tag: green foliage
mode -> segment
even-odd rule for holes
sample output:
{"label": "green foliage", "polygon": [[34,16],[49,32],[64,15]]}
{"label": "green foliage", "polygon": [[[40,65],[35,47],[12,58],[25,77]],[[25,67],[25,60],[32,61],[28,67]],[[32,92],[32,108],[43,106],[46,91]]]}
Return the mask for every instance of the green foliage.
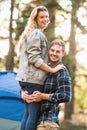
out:
{"label": "green foliage", "polygon": [[86,109],[87,111],[87,102],[86,104],[87,100],[87,69],[78,65],[77,64],[76,78],[76,83],[74,91],[75,95],[75,106],[78,110],[79,108],[82,113],[83,110],[83,113]]}
{"label": "green foliage", "polygon": [[87,100],[87,88],[84,88],[84,89],[76,87],[75,90],[75,103],[77,107],[77,108],[81,108],[79,109],[84,112],[85,109],[87,109],[87,102],[86,104]]}
{"label": "green foliage", "polygon": [[30,15],[32,8],[31,4],[29,4],[31,3],[27,4],[23,7],[25,8],[20,8],[19,11],[18,19],[16,20],[16,24],[17,26],[14,31],[15,31],[16,36],[15,39],[15,40],[19,40],[19,38],[24,29],[27,24],[28,19]]}
{"label": "green foliage", "polygon": [[66,66],[69,71],[72,78],[72,82],[74,79],[74,75],[75,65],[74,67],[75,63],[75,58],[72,56],[68,54],[69,55],[64,54],[66,55],[63,57],[63,62],[65,66]]}
{"label": "green foliage", "polygon": [[17,24],[17,28],[15,30],[16,35],[15,40],[19,40],[19,38],[25,27],[27,23],[27,18],[25,19],[23,19],[23,21],[19,19],[18,18],[16,22]]}

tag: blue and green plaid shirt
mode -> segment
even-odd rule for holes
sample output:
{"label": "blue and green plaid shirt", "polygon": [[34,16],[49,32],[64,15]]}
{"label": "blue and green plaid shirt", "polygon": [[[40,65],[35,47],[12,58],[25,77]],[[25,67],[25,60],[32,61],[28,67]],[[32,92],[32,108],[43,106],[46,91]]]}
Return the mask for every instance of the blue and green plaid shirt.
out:
{"label": "blue and green plaid shirt", "polygon": [[[69,102],[71,101],[72,95],[71,79],[71,78],[67,69],[63,69],[65,70],[61,70],[56,73],[48,73],[48,76],[45,82],[44,89],[44,93],[50,94],[50,101],[44,100],[42,102],[41,107],[41,111],[39,120],[38,124],[39,123],[42,121],[47,121],[45,120],[53,121],[54,121],[54,122],[59,124],[58,116],[59,112],[59,105],[60,103]],[[61,62],[60,64],[62,64]]]}

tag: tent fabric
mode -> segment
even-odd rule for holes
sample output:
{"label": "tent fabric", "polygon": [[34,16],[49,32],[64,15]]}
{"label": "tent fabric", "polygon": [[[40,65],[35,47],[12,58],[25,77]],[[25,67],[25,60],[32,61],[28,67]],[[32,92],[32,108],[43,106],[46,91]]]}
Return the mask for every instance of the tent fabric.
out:
{"label": "tent fabric", "polygon": [[0,72],[0,118],[3,118],[16,121],[21,121],[24,111],[24,103],[20,97],[20,86],[18,81],[16,80],[15,79],[17,73],[13,72]]}

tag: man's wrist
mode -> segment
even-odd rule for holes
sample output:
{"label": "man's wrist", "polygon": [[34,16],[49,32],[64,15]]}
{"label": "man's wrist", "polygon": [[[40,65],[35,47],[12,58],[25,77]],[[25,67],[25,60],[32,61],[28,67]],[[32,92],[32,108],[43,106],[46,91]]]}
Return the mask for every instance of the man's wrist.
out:
{"label": "man's wrist", "polygon": [[50,95],[48,94],[42,93],[42,100],[50,100]]}

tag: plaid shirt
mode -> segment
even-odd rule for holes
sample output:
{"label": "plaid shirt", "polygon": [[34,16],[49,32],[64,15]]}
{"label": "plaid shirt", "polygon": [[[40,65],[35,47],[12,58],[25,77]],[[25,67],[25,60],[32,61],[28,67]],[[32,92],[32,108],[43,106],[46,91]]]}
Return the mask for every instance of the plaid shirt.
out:
{"label": "plaid shirt", "polygon": [[[53,121],[54,121],[54,122],[59,124],[58,116],[59,112],[59,103],[70,102],[72,97],[72,91],[71,82],[71,78],[67,69],[63,69],[65,70],[61,70],[56,73],[48,73],[48,76],[45,82],[44,91],[44,93],[50,94],[50,101],[44,100],[42,102],[41,107],[41,111],[39,120],[39,124],[42,121],[47,121],[45,120]],[[61,62],[60,64],[62,64]]]}

